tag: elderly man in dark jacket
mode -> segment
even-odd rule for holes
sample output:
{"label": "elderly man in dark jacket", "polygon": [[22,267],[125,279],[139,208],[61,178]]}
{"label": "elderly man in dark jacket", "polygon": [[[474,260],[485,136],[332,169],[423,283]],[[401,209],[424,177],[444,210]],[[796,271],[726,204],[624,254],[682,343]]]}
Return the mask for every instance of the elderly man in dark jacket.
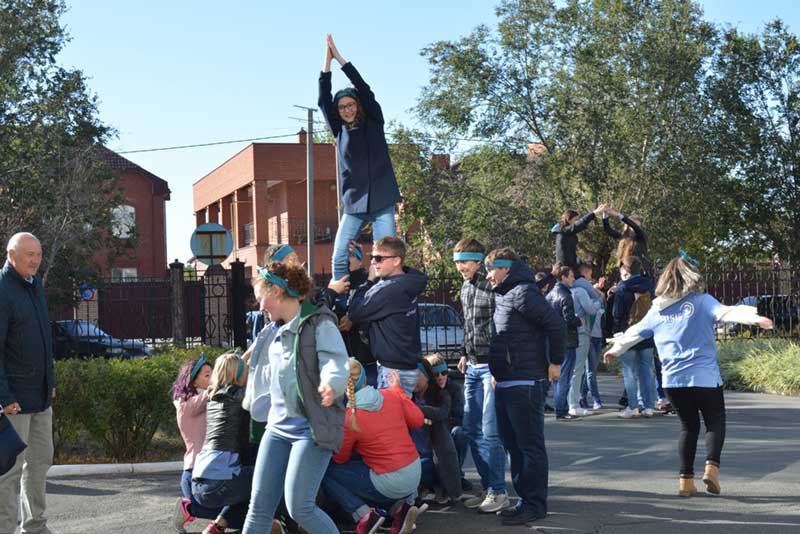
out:
{"label": "elderly man in dark jacket", "polygon": [[0,478],[0,533],[13,533],[17,527],[19,493],[22,499],[21,532],[50,534],[44,515],[46,474],[52,462],[53,453],[51,400],[54,390],[54,377],[51,332],[43,286],[35,276],[41,262],[42,252],[38,239],[30,233],[18,233],[11,238],[7,247],[8,260],[0,272],[0,405],[28,447],[11,470]]}
{"label": "elderly man in dark jacket", "polygon": [[489,366],[496,383],[496,407],[498,427],[501,439],[510,456],[512,480],[520,501],[517,506],[500,512],[504,525],[521,525],[545,517],[547,513],[548,462],[544,436],[544,404],[545,384],[548,380],[557,380],[564,351],[565,326],[563,320],[546,302],[534,280],[534,274],[511,249],[503,248],[491,252],[486,258],[487,278],[493,285],[496,294],[494,320],[496,331],[490,346]]}

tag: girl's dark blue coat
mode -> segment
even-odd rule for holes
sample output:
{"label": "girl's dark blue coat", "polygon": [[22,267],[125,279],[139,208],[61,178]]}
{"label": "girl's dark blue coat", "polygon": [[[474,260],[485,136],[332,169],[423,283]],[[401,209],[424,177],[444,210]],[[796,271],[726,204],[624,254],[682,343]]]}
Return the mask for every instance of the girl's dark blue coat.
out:
{"label": "girl's dark blue coat", "polygon": [[374,94],[353,65],[348,62],[342,68],[358,93],[358,99],[365,115],[355,128],[346,127],[340,117],[331,93],[331,72],[320,74],[318,104],[337,142],[340,187],[344,212],[348,214],[365,214],[374,213],[400,202],[401,198],[394,171],[391,162],[385,137],[383,114]]}

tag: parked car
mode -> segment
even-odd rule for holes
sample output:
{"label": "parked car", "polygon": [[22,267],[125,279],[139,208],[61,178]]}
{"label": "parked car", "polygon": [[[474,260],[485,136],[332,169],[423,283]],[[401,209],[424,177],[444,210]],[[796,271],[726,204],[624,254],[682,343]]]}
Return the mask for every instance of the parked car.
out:
{"label": "parked car", "polygon": [[447,360],[453,361],[458,359],[462,353],[464,340],[463,319],[452,307],[446,304],[420,303],[419,307],[420,321],[420,337],[423,355],[439,353]]}
{"label": "parked car", "polygon": [[[791,295],[781,294],[767,295],[754,295],[743,297],[735,305],[744,305],[756,307],[759,315],[772,319],[776,330],[790,331],[800,325],[800,299]],[[734,323],[717,323],[716,330],[718,336],[726,336],[733,337],[745,331],[755,334],[759,328],[751,326]]]}
{"label": "parked car", "polygon": [[52,326],[55,359],[62,359],[80,357],[91,357],[96,356],[130,358],[140,356],[147,356],[151,355],[151,349],[144,343],[136,340],[120,339],[115,338],[105,332],[95,324],[84,320],[67,320],[63,321],[53,321]]}

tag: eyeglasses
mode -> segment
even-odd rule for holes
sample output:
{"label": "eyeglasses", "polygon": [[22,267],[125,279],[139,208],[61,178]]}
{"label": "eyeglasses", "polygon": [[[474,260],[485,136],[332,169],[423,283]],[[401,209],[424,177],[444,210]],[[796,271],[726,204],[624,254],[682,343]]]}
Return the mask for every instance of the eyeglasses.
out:
{"label": "eyeglasses", "polygon": [[440,376],[447,376],[448,374],[448,372],[446,371],[441,371],[443,372],[438,372],[437,375]]}
{"label": "eyeglasses", "polygon": [[338,110],[339,112],[348,111],[355,109],[357,105],[355,102],[351,102],[343,105],[338,105]]}
{"label": "eyeglasses", "polygon": [[400,257],[396,255],[371,255],[371,261],[373,261],[376,263],[380,263],[386,259]]}

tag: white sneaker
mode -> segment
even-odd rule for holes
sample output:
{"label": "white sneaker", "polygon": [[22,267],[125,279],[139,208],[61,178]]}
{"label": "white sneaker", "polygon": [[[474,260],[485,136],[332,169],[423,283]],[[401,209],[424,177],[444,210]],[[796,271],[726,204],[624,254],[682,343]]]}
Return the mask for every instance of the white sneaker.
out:
{"label": "white sneaker", "polygon": [[602,409],[603,407],[602,403],[594,402],[593,406],[593,410],[597,411]]}
{"label": "white sneaker", "polygon": [[626,408],[618,413],[618,417],[626,419],[635,418],[641,417],[638,408],[624,407]]}
{"label": "white sneaker", "polygon": [[478,508],[480,513],[495,513],[509,506],[510,503],[507,492],[492,493],[487,493],[487,494],[484,500]]}
{"label": "white sneaker", "polygon": [[665,398],[661,399],[658,399],[658,400],[655,407],[659,410],[663,410],[665,406],[669,405],[669,401]]}
{"label": "white sneaker", "polygon": [[654,415],[654,410],[652,409],[645,409],[643,412],[644,417],[648,418],[652,418]]}
{"label": "white sneaker", "polygon": [[486,496],[486,492],[482,492],[479,496],[474,496],[467,494],[462,495],[463,504],[466,508],[470,509],[474,509],[479,507],[483,503]]}
{"label": "white sneaker", "polygon": [[595,413],[591,410],[582,408],[578,408],[576,409],[569,409],[568,413],[573,416],[582,417],[593,415]]}

